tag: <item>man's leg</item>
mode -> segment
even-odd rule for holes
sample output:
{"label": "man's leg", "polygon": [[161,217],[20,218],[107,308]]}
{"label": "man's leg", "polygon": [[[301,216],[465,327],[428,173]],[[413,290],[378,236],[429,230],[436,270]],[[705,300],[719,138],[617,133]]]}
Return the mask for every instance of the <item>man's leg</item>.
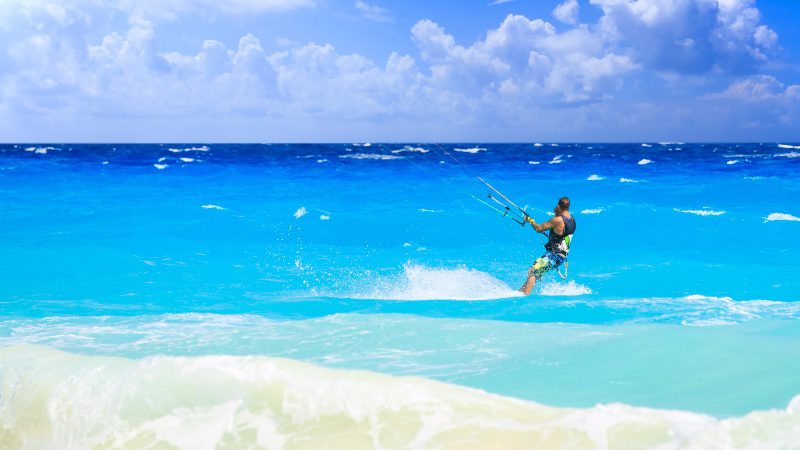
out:
{"label": "man's leg", "polygon": [[521,292],[526,296],[530,295],[534,286],[536,282],[536,277],[534,273],[534,269],[535,268],[531,267],[528,272],[528,277],[526,281],[523,285],[519,290]]}
{"label": "man's leg", "polygon": [[526,296],[531,294],[532,290],[536,283],[537,279],[541,277],[546,272],[552,268],[552,262],[546,253],[538,258],[531,267],[528,272],[528,278],[525,283],[519,290]]}

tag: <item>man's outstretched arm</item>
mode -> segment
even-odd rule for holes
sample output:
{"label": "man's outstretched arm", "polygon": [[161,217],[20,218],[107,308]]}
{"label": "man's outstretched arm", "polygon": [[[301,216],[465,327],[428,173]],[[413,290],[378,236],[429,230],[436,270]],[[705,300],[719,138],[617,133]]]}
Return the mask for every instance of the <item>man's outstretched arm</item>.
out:
{"label": "man's outstretched arm", "polygon": [[546,230],[550,230],[556,225],[555,221],[555,217],[552,218],[545,222],[541,224],[536,223],[534,219],[530,216],[526,216],[525,219],[527,222],[531,224],[535,231],[540,233]]}

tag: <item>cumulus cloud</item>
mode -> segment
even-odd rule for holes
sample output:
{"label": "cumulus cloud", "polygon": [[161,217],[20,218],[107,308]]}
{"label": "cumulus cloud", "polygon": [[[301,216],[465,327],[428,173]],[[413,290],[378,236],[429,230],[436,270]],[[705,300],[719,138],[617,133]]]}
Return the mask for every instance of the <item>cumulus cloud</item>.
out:
{"label": "cumulus cloud", "polygon": [[[414,48],[410,55],[393,52],[384,60],[375,60],[356,53],[342,53],[332,45],[278,40],[279,51],[266,51],[261,39],[276,38],[247,33],[237,41],[199,40],[196,49],[179,52],[158,37],[162,20],[179,20],[183,14],[263,14],[315,6],[316,0],[239,0],[215,3],[210,0],[123,1],[93,0],[17,0],[0,3],[0,28],[8,39],[0,47],[0,113],[8,115],[49,114],[55,117],[161,117],[226,116],[404,120],[414,124],[435,118],[453,123],[520,123],[520,118],[552,108],[572,108],[569,119],[602,130],[599,120],[615,112],[609,104],[637,71],[652,70],[676,75],[751,71],[777,50],[777,34],[761,22],[758,11],[750,0],[590,0],[602,15],[597,24],[578,24],[578,0],[565,0],[552,13],[558,20],[574,26],[560,33],[549,21],[511,14],[472,43],[460,41],[441,24],[424,18],[409,29]],[[785,86],[772,76],[748,76],[707,98],[789,102],[800,94],[800,86]],[[357,0],[354,7],[370,20],[387,21],[392,17],[388,10]],[[631,114],[618,114],[619,123],[632,123]],[[648,110],[644,102],[635,108]]]}
{"label": "cumulus cloud", "polygon": [[777,40],[777,33],[760,23],[760,13],[753,5],[753,0],[590,0],[591,4],[598,6],[604,12],[599,25],[606,38],[617,41],[629,46],[636,60],[648,68],[685,73],[700,73],[712,70],[745,71],[766,60]]}
{"label": "cumulus cloud", "polygon": [[391,12],[387,9],[377,6],[368,4],[361,0],[356,0],[355,7],[360,13],[366,19],[378,22],[389,22],[393,20]]}
{"label": "cumulus cloud", "polygon": [[577,0],[567,0],[557,6],[553,11],[553,16],[560,21],[567,24],[576,24],[578,20],[579,5]]}
{"label": "cumulus cloud", "polygon": [[800,85],[793,85],[787,86],[772,76],[768,75],[753,75],[733,83],[722,92],[710,95],[709,98],[743,100],[755,102],[778,101],[782,100],[793,101],[800,101]]}

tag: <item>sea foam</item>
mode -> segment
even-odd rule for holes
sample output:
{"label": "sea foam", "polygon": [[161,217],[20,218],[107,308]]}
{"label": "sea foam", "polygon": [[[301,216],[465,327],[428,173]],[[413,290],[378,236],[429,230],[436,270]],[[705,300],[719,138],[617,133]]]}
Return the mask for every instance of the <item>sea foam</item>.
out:
{"label": "sea foam", "polygon": [[773,221],[800,221],[800,217],[795,216],[790,214],[784,213],[773,212],[763,219],[765,223]]}
{"label": "sea foam", "polygon": [[168,448],[206,450],[223,447],[252,448],[531,448],[789,448],[800,441],[800,400],[796,397],[783,409],[752,412],[746,416],[720,419],[696,413],[635,407],[618,403],[597,405],[590,408],[557,408],[418,377],[399,377],[358,370],[331,369],[290,359],[249,356],[149,357],[140,360],[72,354],[41,346],[22,345],[0,349],[0,392],[6,394],[0,408],[4,442],[19,448]]}
{"label": "sea foam", "polygon": [[718,216],[722,215],[726,213],[726,211],[722,211],[707,209],[695,210],[697,209],[688,210],[684,210],[676,208],[673,208],[674,211],[682,213],[698,215],[699,216]]}

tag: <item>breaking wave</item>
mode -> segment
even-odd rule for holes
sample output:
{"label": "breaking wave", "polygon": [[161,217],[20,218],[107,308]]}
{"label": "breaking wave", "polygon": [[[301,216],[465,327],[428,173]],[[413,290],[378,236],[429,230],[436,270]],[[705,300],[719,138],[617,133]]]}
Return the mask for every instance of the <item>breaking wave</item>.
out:
{"label": "breaking wave", "polygon": [[795,397],[785,409],[752,412],[744,416],[724,419],[689,412],[635,407],[620,403],[602,404],[589,408],[558,408],[496,395],[477,390],[417,377],[395,377],[366,371],[330,369],[289,359],[248,356],[156,357],[134,359],[77,355],[39,346],[22,345],[0,349],[0,392],[5,394],[0,407],[0,442],[11,448],[168,448],[206,450],[223,447],[248,448],[565,448],[790,448],[800,440],[800,397]]}

